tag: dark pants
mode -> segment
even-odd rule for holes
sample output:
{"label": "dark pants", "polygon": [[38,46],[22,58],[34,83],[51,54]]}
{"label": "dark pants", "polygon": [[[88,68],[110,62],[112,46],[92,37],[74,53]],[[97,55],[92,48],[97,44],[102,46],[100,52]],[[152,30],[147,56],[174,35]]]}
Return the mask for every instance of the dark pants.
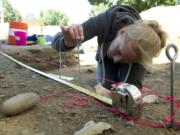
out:
{"label": "dark pants", "polygon": [[[103,63],[98,63],[97,70],[97,82],[101,82],[104,87],[108,89],[112,88],[111,87],[111,84],[113,84],[113,80],[115,82],[124,82],[135,85],[136,87],[141,88],[142,86],[142,82],[144,79],[147,73],[147,71],[141,64],[135,63],[131,64],[119,63],[118,64],[114,63],[111,59],[108,59],[107,56],[104,60],[105,75],[105,79],[104,83],[102,82],[103,78]],[[129,76],[128,74],[129,72]]]}

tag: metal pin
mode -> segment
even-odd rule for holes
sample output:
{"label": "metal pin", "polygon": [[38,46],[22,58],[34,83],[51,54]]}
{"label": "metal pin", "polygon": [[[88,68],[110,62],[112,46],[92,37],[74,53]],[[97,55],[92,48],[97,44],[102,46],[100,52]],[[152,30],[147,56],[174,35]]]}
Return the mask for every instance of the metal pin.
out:
{"label": "metal pin", "polygon": [[[169,44],[166,49],[166,54],[167,58],[171,61],[171,67],[170,82],[170,95],[172,100],[174,99],[174,63],[178,55],[178,48],[173,44]],[[174,102],[172,101],[170,103],[170,114],[171,116],[174,115]],[[173,58],[170,54],[170,50],[171,48],[174,49],[174,55]],[[173,119],[170,124],[169,126],[172,127],[174,126],[174,122],[175,120]]]}
{"label": "metal pin", "polygon": [[61,79],[62,74],[61,70],[62,66],[62,57],[61,46],[59,49],[59,78]]}
{"label": "metal pin", "polygon": [[80,69],[81,71],[80,64],[80,49],[78,48],[82,45],[79,43],[77,44],[77,48],[78,60],[78,76],[77,74],[78,78],[79,80],[80,78]]}

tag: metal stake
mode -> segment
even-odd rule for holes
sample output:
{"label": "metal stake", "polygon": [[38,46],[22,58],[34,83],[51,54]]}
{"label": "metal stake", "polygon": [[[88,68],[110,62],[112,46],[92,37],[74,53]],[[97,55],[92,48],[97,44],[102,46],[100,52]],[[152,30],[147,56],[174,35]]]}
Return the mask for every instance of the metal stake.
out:
{"label": "metal stake", "polygon": [[61,79],[62,74],[61,70],[62,66],[62,57],[61,46],[59,49],[59,78]]}
{"label": "metal stake", "polygon": [[[171,61],[171,67],[170,82],[170,95],[172,100],[174,99],[174,63],[178,55],[178,48],[173,44],[169,44],[166,49],[166,54],[167,58]],[[170,114],[171,116],[174,115],[174,102],[172,101],[170,103]],[[173,55],[175,56],[171,56],[170,54],[170,51],[171,47],[173,49],[175,54]],[[174,126],[174,122],[175,120],[173,119],[170,124],[169,126],[172,127]]]}
{"label": "metal stake", "polygon": [[79,47],[82,45],[78,43],[77,48],[78,60],[78,79],[80,79],[80,69],[81,71],[80,66],[80,51]]}

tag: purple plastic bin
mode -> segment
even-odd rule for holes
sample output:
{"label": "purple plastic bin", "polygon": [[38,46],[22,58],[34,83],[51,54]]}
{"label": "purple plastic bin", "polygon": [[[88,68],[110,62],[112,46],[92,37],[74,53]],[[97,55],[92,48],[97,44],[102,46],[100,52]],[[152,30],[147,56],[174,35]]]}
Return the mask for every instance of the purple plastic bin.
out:
{"label": "purple plastic bin", "polygon": [[17,46],[25,46],[26,44],[27,36],[27,32],[21,31],[15,31],[16,43]]}

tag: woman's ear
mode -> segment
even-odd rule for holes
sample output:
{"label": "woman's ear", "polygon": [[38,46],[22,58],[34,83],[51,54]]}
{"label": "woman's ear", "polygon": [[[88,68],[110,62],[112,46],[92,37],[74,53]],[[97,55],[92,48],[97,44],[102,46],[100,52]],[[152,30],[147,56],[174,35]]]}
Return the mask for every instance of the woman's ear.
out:
{"label": "woman's ear", "polygon": [[119,35],[125,34],[124,33],[126,29],[126,27],[123,28],[118,30],[117,35],[116,33],[117,37]]}

